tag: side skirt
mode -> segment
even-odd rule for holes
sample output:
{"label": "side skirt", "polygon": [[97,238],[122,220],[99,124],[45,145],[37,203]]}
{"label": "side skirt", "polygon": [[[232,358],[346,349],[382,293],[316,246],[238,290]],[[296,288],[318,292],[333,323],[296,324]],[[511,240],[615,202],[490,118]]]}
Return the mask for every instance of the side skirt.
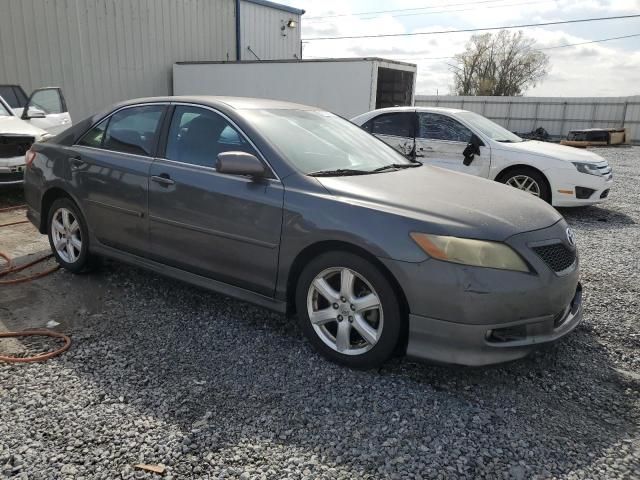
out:
{"label": "side skirt", "polygon": [[131,254],[122,252],[116,249],[103,245],[98,245],[91,248],[92,253],[110,258],[139,267],[153,271],[157,273],[225,295],[244,301],[281,313],[286,313],[287,307],[286,302],[278,300],[238,287],[180,269],[156,262],[152,260]]}

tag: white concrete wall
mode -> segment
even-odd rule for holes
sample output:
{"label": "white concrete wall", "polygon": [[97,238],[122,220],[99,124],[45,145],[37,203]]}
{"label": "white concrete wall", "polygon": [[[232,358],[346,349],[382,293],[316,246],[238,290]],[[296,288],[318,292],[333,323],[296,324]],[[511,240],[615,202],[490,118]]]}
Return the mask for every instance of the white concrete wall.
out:
{"label": "white concrete wall", "polygon": [[627,138],[634,143],[640,143],[640,96],[630,97],[501,97],[479,96],[418,96],[414,99],[417,106],[435,106],[464,109],[476,112],[489,118],[510,130],[523,133],[542,127],[555,137],[565,137],[570,130],[589,128],[615,128],[623,126],[627,129]]}
{"label": "white concrete wall", "polygon": [[62,86],[73,118],[77,120],[118,101],[139,97],[171,94],[172,88],[172,65],[178,61],[217,60],[235,60],[235,0],[0,0],[0,84],[21,84],[28,93],[33,89],[44,86]]}

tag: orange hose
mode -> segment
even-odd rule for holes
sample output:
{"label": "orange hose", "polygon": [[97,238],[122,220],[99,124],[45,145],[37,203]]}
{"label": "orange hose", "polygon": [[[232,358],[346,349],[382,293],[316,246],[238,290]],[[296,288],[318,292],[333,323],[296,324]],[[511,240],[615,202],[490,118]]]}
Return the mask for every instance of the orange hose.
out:
{"label": "orange hose", "polygon": [[[0,271],[0,277],[21,271],[43,261],[47,260],[53,256],[52,254],[47,255],[19,267],[14,267],[12,260],[6,253],[0,251],[0,256],[6,260],[6,265],[4,269]],[[31,275],[8,280],[0,280],[0,285],[8,285],[21,283],[43,277],[55,271],[59,268],[59,264],[40,272],[35,273]],[[22,209],[26,208],[26,205],[19,205],[0,209],[0,213],[5,212]],[[28,220],[23,220],[4,224],[0,224],[0,228],[13,225],[28,223]]]}
{"label": "orange hose", "polygon": [[[0,332],[0,338],[9,338],[33,336],[46,336],[63,339],[65,343],[62,347],[51,352],[41,354],[30,357],[16,357],[4,355],[0,355],[0,361],[12,363],[24,363],[44,361],[59,355],[69,349],[72,340],[66,335],[54,331],[43,329],[14,332]],[[0,251],[0,257],[6,261],[6,265],[4,269],[0,271],[0,277],[19,272],[50,258],[54,255],[50,254],[32,261],[18,267],[14,267],[12,259],[5,253]],[[57,270],[60,265],[56,265],[48,269],[28,276],[16,278],[8,280],[0,280],[0,285],[18,284],[45,276]],[[0,213],[5,212],[22,209],[27,205],[19,205],[0,209]],[[13,225],[28,223],[28,219],[4,224],[0,224],[0,228]]]}
{"label": "orange hose", "polygon": [[65,343],[63,346],[51,352],[44,353],[29,357],[19,357],[0,355],[0,361],[11,363],[24,363],[44,361],[54,357],[68,350],[71,344],[71,339],[66,335],[54,331],[43,329],[38,330],[31,330],[15,332],[0,332],[0,338],[9,338],[35,336],[45,336],[63,339]]}

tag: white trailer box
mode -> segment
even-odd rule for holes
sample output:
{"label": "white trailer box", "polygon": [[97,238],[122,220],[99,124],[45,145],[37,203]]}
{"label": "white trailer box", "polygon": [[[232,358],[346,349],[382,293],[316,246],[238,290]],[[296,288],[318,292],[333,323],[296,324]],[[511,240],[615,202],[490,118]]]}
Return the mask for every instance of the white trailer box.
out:
{"label": "white trailer box", "polygon": [[294,102],[318,107],[348,118],[378,108],[413,105],[417,65],[378,58],[350,59],[294,60],[223,62],[180,62],[173,65],[173,89],[175,95],[213,95],[267,98]]}

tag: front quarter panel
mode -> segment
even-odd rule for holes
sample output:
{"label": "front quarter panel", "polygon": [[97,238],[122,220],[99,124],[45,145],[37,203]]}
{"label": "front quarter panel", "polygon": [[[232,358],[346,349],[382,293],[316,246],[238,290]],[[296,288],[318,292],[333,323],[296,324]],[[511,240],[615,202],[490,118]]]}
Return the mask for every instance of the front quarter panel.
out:
{"label": "front quarter panel", "polygon": [[379,258],[391,258],[407,262],[421,262],[427,259],[426,255],[413,241],[409,236],[413,222],[418,230],[418,222],[398,215],[355,204],[329,194],[319,182],[312,178],[298,175],[286,178],[283,219],[283,223],[277,293],[279,298],[285,298],[287,278],[292,265],[298,255],[308,247],[321,242],[341,242],[361,248]]}

